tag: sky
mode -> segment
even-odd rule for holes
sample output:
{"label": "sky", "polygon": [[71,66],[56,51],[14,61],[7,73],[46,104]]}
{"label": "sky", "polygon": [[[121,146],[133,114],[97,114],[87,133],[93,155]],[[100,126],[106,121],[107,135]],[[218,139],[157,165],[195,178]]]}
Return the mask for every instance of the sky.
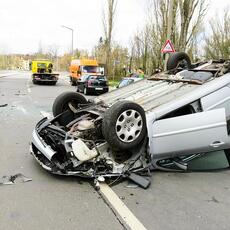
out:
{"label": "sky", "polygon": [[[106,0],[17,0],[0,0],[0,53],[21,53],[23,54],[37,52],[40,46],[47,50],[52,46],[56,47],[59,55],[70,51],[71,45],[71,31],[62,27],[62,25],[72,28],[74,31],[74,48],[91,50],[98,43],[99,39],[103,35],[102,14],[106,4]],[[132,35],[144,25],[147,17],[148,0],[117,0],[117,7],[115,20],[114,37],[115,41],[124,46],[128,46]],[[206,22],[211,18],[216,17],[217,12],[221,13],[225,9],[230,6],[230,0],[209,0],[209,10],[205,20]]]}

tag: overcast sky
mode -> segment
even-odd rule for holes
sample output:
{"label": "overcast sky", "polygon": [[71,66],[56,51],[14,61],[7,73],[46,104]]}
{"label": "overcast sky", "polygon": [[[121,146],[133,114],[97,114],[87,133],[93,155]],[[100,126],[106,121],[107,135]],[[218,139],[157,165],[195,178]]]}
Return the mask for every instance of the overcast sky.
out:
{"label": "overcast sky", "polygon": [[[29,53],[36,52],[40,44],[45,47],[55,44],[58,48],[58,53],[61,54],[70,50],[71,42],[71,31],[61,27],[63,25],[70,27],[74,29],[74,48],[85,49],[91,50],[93,46],[97,43],[100,37],[103,36],[102,17],[102,12],[107,0],[21,0],[0,0],[0,53]],[[129,44],[130,38],[133,33],[142,27],[145,22],[147,15],[147,4],[148,0],[118,0],[116,15],[114,35],[116,41],[125,46]],[[221,12],[226,8],[230,6],[230,0],[209,0],[210,4],[208,13],[206,17],[206,21],[211,18],[216,16],[216,13]]]}

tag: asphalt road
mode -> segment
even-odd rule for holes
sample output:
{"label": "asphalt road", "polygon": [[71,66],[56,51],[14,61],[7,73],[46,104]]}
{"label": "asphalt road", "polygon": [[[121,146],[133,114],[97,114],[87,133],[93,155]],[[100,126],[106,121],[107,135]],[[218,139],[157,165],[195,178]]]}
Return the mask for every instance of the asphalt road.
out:
{"label": "asphalt road", "polygon": [[[17,173],[22,173],[26,176],[32,178],[31,182],[0,186],[0,230],[17,229],[21,230],[42,229],[124,229],[109,207],[103,201],[87,180],[82,180],[72,177],[64,177],[52,175],[42,169],[29,153],[29,145],[32,131],[37,121],[42,118],[42,114],[51,112],[51,108],[54,98],[62,92],[69,90],[75,91],[74,87],[70,86],[66,78],[62,76],[56,86],[32,85],[29,72],[18,72],[0,71],[0,105],[8,104],[4,107],[0,107],[0,178],[5,175],[13,175]],[[200,229],[204,230],[229,229],[230,203],[230,170],[210,173],[175,173],[153,172],[151,186],[146,190],[139,188],[129,188],[126,181],[112,187],[115,192],[139,220],[147,229],[156,229],[195,230]]]}
{"label": "asphalt road", "polygon": [[58,230],[63,229],[67,230],[72,229],[123,229],[119,222],[111,211],[88,182],[79,180],[74,177],[70,178],[51,175],[41,168],[29,153],[29,144],[34,126],[38,120],[42,118],[41,111],[51,111],[51,106],[55,97],[62,92],[75,89],[62,77],[56,86],[36,85],[32,85],[29,73],[23,72],[18,74],[10,75],[1,78],[2,74],[0,72],[0,105],[9,104],[5,107],[0,107],[0,178],[5,175],[13,175],[22,172],[25,176],[33,178],[31,182],[0,186],[0,230],[10,230],[15,229],[19,230],[53,229]]}

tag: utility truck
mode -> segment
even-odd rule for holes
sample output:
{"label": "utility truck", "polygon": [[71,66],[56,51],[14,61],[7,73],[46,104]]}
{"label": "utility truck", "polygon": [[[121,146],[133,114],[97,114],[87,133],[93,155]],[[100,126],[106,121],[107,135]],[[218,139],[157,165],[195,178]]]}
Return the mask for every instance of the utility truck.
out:
{"label": "utility truck", "polygon": [[99,65],[96,59],[73,59],[71,62],[69,70],[70,72],[70,81],[71,85],[76,86],[78,81],[80,80],[81,76],[86,75],[103,75],[105,74],[105,70],[104,66]]}
{"label": "utility truck", "polygon": [[54,85],[57,83],[59,74],[57,73],[53,73],[53,64],[51,61],[47,60],[33,60],[30,64],[30,68],[32,72],[32,80],[33,84],[36,84],[40,82],[48,83]]}

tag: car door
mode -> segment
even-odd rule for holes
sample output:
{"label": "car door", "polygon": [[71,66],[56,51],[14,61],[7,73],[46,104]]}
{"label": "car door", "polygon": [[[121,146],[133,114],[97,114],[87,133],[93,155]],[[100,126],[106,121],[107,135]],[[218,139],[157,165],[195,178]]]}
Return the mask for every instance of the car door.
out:
{"label": "car door", "polygon": [[153,134],[150,140],[150,153],[156,157],[172,157],[181,156],[189,154],[200,153],[214,151],[222,149],[230,148],[230,137],[228,136],[225,110],[226,109],[222,108],[213,110],[186,115],[164,119],[156,121],[152,124],[152,128]]}

